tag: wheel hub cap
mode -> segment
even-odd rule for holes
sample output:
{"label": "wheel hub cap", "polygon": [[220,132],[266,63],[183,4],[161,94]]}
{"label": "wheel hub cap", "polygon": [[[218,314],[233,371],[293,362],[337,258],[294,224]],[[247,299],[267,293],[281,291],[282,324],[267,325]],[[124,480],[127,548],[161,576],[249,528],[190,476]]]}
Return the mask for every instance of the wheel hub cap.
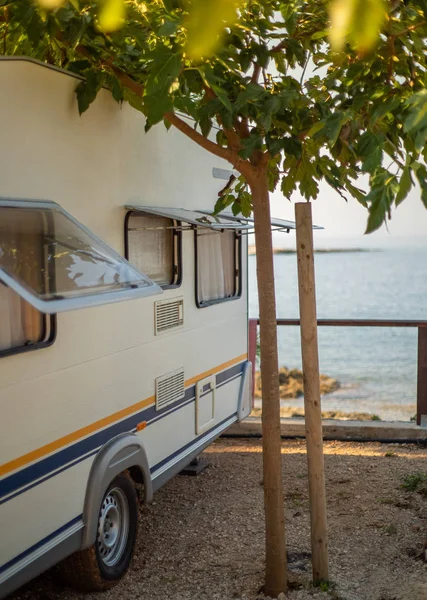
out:
{"label": "wheel hub cap", "polygon": [[114,488],[107,494],[102,503],[98,524],[98,532],[97,541],[99,554],[104,564],[111,567],[115,565],[121,558],[125,549],[128,536],[129,524],[129,509],[127,499],[122,490],[118,488]]}

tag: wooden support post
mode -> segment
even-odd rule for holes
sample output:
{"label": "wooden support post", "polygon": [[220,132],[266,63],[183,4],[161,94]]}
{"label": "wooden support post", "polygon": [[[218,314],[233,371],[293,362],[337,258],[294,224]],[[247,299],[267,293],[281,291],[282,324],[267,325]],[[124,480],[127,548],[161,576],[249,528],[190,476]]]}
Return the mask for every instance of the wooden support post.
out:
{"label": "wooden support post", "polygon": [[419,327],[418,330],[418,365],[417,388],[417,424],[427,428],[427,328]]}
{"label": "wooden support post", "polygon": [[249,319],[248,328],[248,358],[252,365],[252,408],[254,407],[255,395],[255,385],[256,363],[256,356],[257,334],[257,319]]}
{"label": "wooden support post", "polygon": [[311,529],[313,583],[328,581],[328,558],[327,535],[326,501],[320,390],[318,350],[313,241],[311,203],[304,202],[295,204],[299,294],[301,339],[304,391],[305,417],[309,486]]}

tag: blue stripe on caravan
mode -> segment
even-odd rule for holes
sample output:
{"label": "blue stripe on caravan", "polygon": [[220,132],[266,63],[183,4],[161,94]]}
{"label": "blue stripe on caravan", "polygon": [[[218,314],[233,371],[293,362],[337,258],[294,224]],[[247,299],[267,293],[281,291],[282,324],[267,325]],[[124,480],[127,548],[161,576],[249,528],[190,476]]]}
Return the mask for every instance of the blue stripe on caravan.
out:
{"label": "blue stripe on caravan", "polygon": [[219,387],[222,383],[231,378],[235,375],[242,373],[244,368],[245,362],[242,362],[232,367],[227,370],[220,373],[216,375],[216,386]]}
{"label": "blue stripe on caravan", "polygon": [[82,520],[83,515],[79,515],[50,534],[6,563],[0,567],[0,574],[1,574],[18,562],[26,557],[51,540]]}
{"label": "blue stripe on caravan", "polygon": [[[44,477],[50,473],[102,446],[115,436],[135,428],[138,422],[142,420],[149,420],[150,416],[156,414],[155,407],[150,407],[133,415],[70,446],[61,450],[50,456],[11,475],[0,482],[0,499],[18,489],[28,485],[36,480]],[[194,395],[195,391],[195,385],[186,390],[186,395],[182,402]],[[157,411],[158,416],[162,412],[166,412],[167,408],[162,411]]]}
{"label": "blue stripe on caravan", "polygon": [[93,456],[98,453],[98,448],[88,454],[83,455],[79,457],[75,460],[56,470],[50,473],[46,476],[30,484],[25,487],[19,489],[15,492],[0,501],[0,506],[5,503],[13,499],[23,493],[26,492],[44,482],[52,478],[66,470]]}
{"label": "blue stripe on caravan", "polygon": [[213,430],[218,428],[226,422],[232,417],[238,413],[233,413],[226,418],[220,422],[215,424],[211,429],[200,435],[165,458],[149,469],[153,475],[159,469],[181,453],[195,445],[199,442],[205,438],[209,437]]}
{"label": "blue stripe on caravan", "polygon": [[[59,469],[64,470],[83,460],[94,453],[111,439],[121,433],[132,431],[141,420],[146,420],[149,424],[160,419],[181,408],[185,404],[195,400],[195,384],[185,390],[185,396],[172,407],[168,406],[158,411],[153,405],[119,422],[49,456],[7,477],[0,482],[0,500],[4,498],[0,504],[39,484],[55,475]],[[244,361],[216,375],[216,387],[221,387],[235,376],[243,371]],[[11,496],[12,492],[18,492]]]}

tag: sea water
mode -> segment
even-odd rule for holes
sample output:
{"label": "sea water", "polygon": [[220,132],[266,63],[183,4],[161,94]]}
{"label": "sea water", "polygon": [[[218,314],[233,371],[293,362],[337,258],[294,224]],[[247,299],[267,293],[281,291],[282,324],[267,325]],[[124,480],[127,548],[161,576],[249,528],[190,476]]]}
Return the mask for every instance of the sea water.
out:
{"label": "sea water", "polygon": [[[349,412],[367,412],[387,420],[410,420],[416,411],[417,363],[417,328],[324,327],[319,329],[319,356],[321,372],[339,380],[341,388],[337,391],[322,397],[322,409]],[[396,247],[368,248],[355,251],[315,253],[316,290],[318,318],[345,319],[427,320],[427,245],[415,247],[404,245]],[[296,254],[276,254],[274,258],[278,318],[295,318],[299,317]],[[279,327],[278,334],[280,366],[301,368],[301,356],[299,327]],[[255,256],[249,256],[249,310],[251,318],[258,316]],[[303,399],[291,399],[282,404],[298,407],[303,406]]]}

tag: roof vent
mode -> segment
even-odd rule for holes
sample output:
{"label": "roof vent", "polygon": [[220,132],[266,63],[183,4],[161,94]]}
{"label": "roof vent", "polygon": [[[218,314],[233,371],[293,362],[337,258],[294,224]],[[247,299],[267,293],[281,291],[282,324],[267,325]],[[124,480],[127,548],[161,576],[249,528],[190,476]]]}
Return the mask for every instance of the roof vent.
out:
{"label": "roof vent", "polygon": [[159,377],[155,379],[156,387],[156,410],[160,410],[173,403],[184,398],[185,394],[184,381],[184,369],[182,368],[178,370]]}
{"label": "roof vent", "polygon": [[170,300],[160,301],[155,302],[155,335],[183,326],[184,321],[183,308],[183,297]]}

